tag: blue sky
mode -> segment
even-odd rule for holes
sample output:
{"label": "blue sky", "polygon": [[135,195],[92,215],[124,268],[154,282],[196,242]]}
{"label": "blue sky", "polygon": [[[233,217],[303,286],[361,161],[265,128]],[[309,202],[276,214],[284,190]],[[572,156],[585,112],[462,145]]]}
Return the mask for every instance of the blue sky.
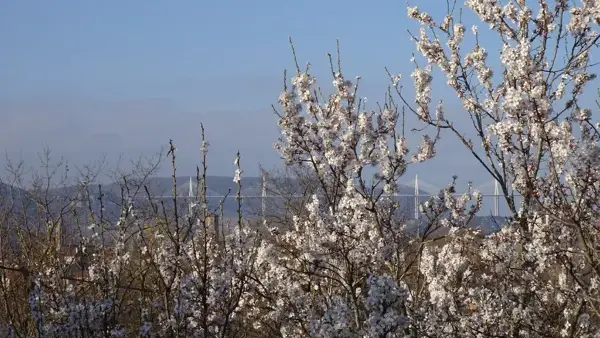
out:
{"label": "blue sky", "polygon": [[[76,165],[86,163],[105,153],[111,160],[121,153],[128,157],[157,152],[172,137],[179,148],[179,173],[194,173],[200,139],[199,124],[204,122],[211,145],[209,173],[227,175],[233,170],[233,159],[238,148],[242,153],[246,174],[256,175],[259,162],[269,167],[281,164],[272,146],[278,136],[277,121],[270,107],[277,100],[281,87],[283,69],[294,67],[287,36],[293,37],[300,62],[311,61],[315,73],[325,87],[330,85],[326,52],[335,50],[336,38],[341,41],[344,72],[349,76],[362,75],[362,95],[374,103],[382,100],[388,83],[384,67],[403,74],[407,80],[413,68],[409,61],[414,48],[406,29],[417,27],[406,18],[405,2],[396,0],[358,1],[183,1],[21,1],[2,1],[0,9],[0,118],[8,123],[0,124],[0,144],[10,157],[34,161],[38,152],[45,146],[50,147],[56,156],[63,156]],[[489,181],[475,168],[475,162],[448,137],[439,148],[440,158],[417,169],[423,179],[441,185],[451,180],[452,173],[481,182]],[[428,4],[428,10],[438,17],[446,2],[436,5]],[[437,95],[447,95],[439,85]]]}

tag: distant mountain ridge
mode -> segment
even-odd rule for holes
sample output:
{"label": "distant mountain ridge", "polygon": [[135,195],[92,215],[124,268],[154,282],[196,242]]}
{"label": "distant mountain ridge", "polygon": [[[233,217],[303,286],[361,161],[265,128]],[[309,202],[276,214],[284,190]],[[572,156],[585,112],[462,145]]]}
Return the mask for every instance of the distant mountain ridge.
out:
{"label": "distant mountain ridge", "polygon": [[[223,203],[223,212],[226,217],[236,216],[238,206],[235,198],[237,191],[237,185],[231,176],[206,176],[208,204],[210,209],[217,210],[223,197],[228,194],[228,198]],[[128,195],[122,188],[122,184],[116,182],[100,186],[92,184],[88,187],[94,213],[100,213],[100,206],[99,197],[101,188],[103,203],[103,212],[107,220],[115,221],[120,216],[122,200],[128,200]],[[154,199],[161,200],[168,206],[172,206],[173,181],[172,177],[150,177],[141,185],[136,181],[128,182],[129,192],[135,204],[142,205],[147,199],[147,190]],[[249,217],[257,217],[260,209],[260,198],[262,194],[261,177],[243,177],[241,181],[242,188],[241,195],[249,197],[243,203],[243,212]],[[73,185],[49,190],[49,196],[65,202],[74,198],[80,199],[81,208],[87,208],[88,200],[82,199],[85,194],[81,194],[81,187]],[[4,183],[0,183],[0,202],[6,201],[8,196],[15,202],[25,202],[32,197],[30,192]],[[403,184],[399,184],[398,193],[405,196],[398,199],[407,218],[412,218],[414,214],[414,188]],[[181,176],[176,178],[177,195],[183,208],[188,202],[187,198],[190,192],[190,176]],[[473,223],[486,232],[494,232],[499,217],[477,216]],[[419,200],[422,204],[429,198],[427,192],[421,190]],[[196,195],[196,177],[191,177],[193,194]],[[294,180],[290,180],[290,184],[294,184]],[[22,203],[14,203],[18,205]]]}

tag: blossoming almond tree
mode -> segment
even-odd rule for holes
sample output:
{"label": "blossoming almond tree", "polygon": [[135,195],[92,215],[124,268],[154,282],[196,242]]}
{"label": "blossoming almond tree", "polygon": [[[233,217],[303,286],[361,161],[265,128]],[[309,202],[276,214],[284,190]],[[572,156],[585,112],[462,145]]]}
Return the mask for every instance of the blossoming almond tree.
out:
{"label": "blossoming almond tree", "polygon": [[[276,146],[288,164],[304,165],[315,173],[321,186],[308,207],[308,215],[296,215],[292,230],[280,234],[276,233],[264,243],[257,262],[262,278],[256,286],[268,303],[266,315],[256,320],[260,328],[282,336],[341,337],[361,336],[372,337],[403,336],[415,331],[411,319],[414,307],[419,307],[423,280],[415,271],[428,234],[443,226],[456,229],[466,226],[481,204],[481,195],[473,191],[458,197],[452,194],[453,184],[430,200],[424,210],[427,220],[427,229],[422,238],[410,238],[405,231],[404,218],[397,217],[398,203],[392,196],[397,190],[397,181],[411,162],[421,162],[433,157],[437,133],[432,137],[425,136],[417,152],[410,157],[405,136],[397,133],[398,109],[390,97],[380,111],[369,111],[357,97],[358,81],[354,84],[345,79],[338,60],[337,70],[331,61],[334,93],[327,98],[317,94],[316,80],[308,71],[298,68],[290,89],[284,88],[279,101],[281,105],[280,124],[283,137]],[[379,170],[370,180],[366,176],[369,166]]]}
{"label": "blossoming almond tree", "polygon": [[[430,335],[465,336],[590,336],[598,333],[598,272],[598,172],[598,125],[592,122],[590,100],[584,96],[595,76],[593,58],[599,40],[600,3],[596,1],[538,1],[512,0],[502,1],[468,0],[463,5],[480,20],[482,28],[474,25],[469,33],[461,20],[461,10],[451,3],[446,17],[435,18],[417,7],[408,7],[408,16],[418,21],[422,27],[413,40],[428,65],[416,69],[413,74],[416,95],[413,101],[404,96],[401,85],[395,83],[400,98],[419,120],[426,124],[447,130],[461,141],[477,162],[499,183],[512,215],[511,221],[500,233],[480,241],[468,236],[454,236],[444,247],[427,249],[420,269],[428,283],[430,308],[421,307],[420,331]],[[463,129],[452,121],[452,114],[430,114],[432,72],[439,70],[462,104],[463,110],[458,112],[470,116],[472,129]],[[522,202],[518,206],[513,191],[522,196]],[[498,41],[501,45],[486,46],[485,41]],[[465,34],[473,34],[471,44]]]}
{"label": "blossoming almond tree", "polygon": [[[209,209],[206,200],[206,155],[209,144],[203,140],[203,168],[198,170],[198,198],[185,215],[174,190],[172,208],[150,199],[151,205],[145,207],[135,199],[128,183],[122,185],[123,204],[120,218],[114,223],[103,217],[104,201],[101,193],[99,214],[89,205],[89,222],[78,225],[88,228],[91,236],[82,238],[74,256],[58,246],[52,235],[47,241],[42,238],[27,238],[48,253],[43,260],[16,260],[3,254],[0,260],[0,297],[4,317],[0,317],[0,334],[9,337],[126,337],[131,336],[154,337],[228,337],[247,336],[252,325],[245,320],[255,307],[249,295],[250,278],[255,276],[253,269],[259,238],[256,231],[239,222],[234,227],[224,223],[219,229],[209,223],[214,211]],[[236,180],[239,190],[241,170],[238,164],[236,171]],[[171,144],[170,153],[173,165],[175,164],[175,146]],[[88,187],[81,189],[87,193],[84,199],[92,203]],[[21,246],[21,251],[34,251],[34,246]],[[237,207],[241,216],[241,199]],[[78,271],[71,271],[79,263]],[[61,221],[67,220],[66,212]],[[235,162],[239,164],[239,153]]]}

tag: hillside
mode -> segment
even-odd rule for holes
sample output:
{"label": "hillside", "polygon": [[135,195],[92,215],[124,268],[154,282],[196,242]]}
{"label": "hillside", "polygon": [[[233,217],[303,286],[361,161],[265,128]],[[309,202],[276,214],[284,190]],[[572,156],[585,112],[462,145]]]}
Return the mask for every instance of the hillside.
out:
{"label": "hillside", "polygon": [[[129,193],[135,204],[143,209],[148,209],[146,187],[157,204],[164,203],[165,208],[171,208],[173,204],[172,192],[173,188],[172,177],[151,177],[143,183],[133,181],[128,183]],[[92,209],[98,216],[101,208],[99,196],[102,191],[103,217],[108,221],[116,221],[120,215],[122,202],[127,199],[127,193],[122,184],[112,183],[100,187],[92,184],[88,188]],[[228,197],[223,202],[223,213],[226,218],[236,217],[238,205],[235,197],[237,188],[231,176],[207,176],[207,197],[209,208],[217,213],[223,197],[229,193]],[[80,215],[88,214],[88,202],[85,198],[85,194],[80,186],[68,186],[50,190],[48,194],[53,212],[59,212],[60,208],[74,199],[76,203],[76,209],[80,210]],[[243,177],[242,182],[242,196],[246,197],[242,204],[242,210],[247,218],[260,217],[262,195],[261,179],[257,177]],[[0,183],[0,200],[5,209],[9,205],[7,201],[12,201],[13,211],[23,211],[23,206],[27,206],[30,216],[34,215],[36,209],[33,202],[31,193],[24,190],[6,184]],[[399,194],[406,195],[398,197],[401,207],[400,212],[405,219],[414,219],[414,188],[404,185],[399,185]],[[190,177],[177,177],[177,193],[179,206],[186,211],[189,201]],[[498,228],[497,224],[502,219],[482,215],[473,220],[472,227],[481,228],[486,233],[494,232]],[[295,181],[289,179],[286,191],[295,192],[300,190]],[[426,191],[421,191],[420,203],[427,201]],[[192,179],[193,196],[197,188],[195,178]]]}

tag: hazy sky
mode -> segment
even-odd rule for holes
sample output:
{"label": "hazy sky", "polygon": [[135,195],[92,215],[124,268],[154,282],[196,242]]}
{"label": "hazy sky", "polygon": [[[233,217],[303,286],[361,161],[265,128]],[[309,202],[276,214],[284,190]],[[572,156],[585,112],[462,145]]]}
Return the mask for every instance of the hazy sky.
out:
{"label": "hazy sky", "polygon": [[[341,40],[344,72],[349,76],[362,75],[363,95],[373,104],[382,100],[388,83],[384,67],[403,74],[407,80],[413,68],[409,61],[414,48],[406,29],[417,27],[406,18],[405,0],[347,1],[226,1],[179,0],[175,1],[2,1],[0,8],[0,146],[10,157],[34,161],[38,152],[45,146],[50,147],[56,156],[64,156],[73,164],[87,163],[105,153],[111,160],[121,153],[128,157],[155,153],[172,138],[177,143],[180,174],[191,174],[199,161],[200,123],[204,122],[211,147],[209,174],[229,175],[233,169],[233,159],[238,148],[242,153],[244,169],[248,175],[256,175],[259,162],[269,167],[281,163],[272,145],[278,137],[277,120],[269,106],[277,101],[281,86],[283,69],[294,67],[287,36],[293,36],[300,63],[311,61],[316,74],[324,86],[330,85],[326,52],[335,50],[336,38]],[[438,159],[410,171],[411,177],[417,170],[423,179],[441,185],[449,181],[454,173],[481,183],[490,181],[474,169],[475,163],[449,136],[440,146]],[[459,121],[465,121],[466,114],[457,106],[451,112]],[[445,2],[441,1],[430,10],[443,10]],[[436,86],[437,95],[446,96],[443,86]]]}

